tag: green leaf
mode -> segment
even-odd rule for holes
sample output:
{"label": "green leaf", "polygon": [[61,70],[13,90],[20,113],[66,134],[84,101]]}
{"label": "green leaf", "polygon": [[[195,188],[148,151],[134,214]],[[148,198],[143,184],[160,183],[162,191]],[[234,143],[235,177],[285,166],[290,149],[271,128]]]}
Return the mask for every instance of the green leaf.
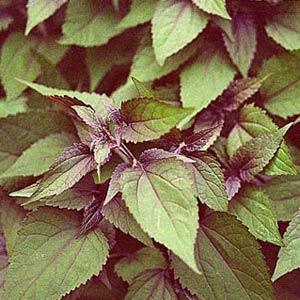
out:
{"label": "green leaf", "polygon": [[94,93],[90,93],[84,92],[74,91],[59,89],[48,87],[45,86],[40,84],[28,82],[23,80],[18,79],[18,81],[34,90],[44,96],[49,97],[55,96],[62,97],[66,97],[75,98],[92,107],[95,111],[100,113],[102,116],[106,116],[106,111],[105,104],[104,104],[107,100],[107,96]]}
{"label": "green leaf", "polygon": [[300,183],[300,175],[294,175],[296,176],[291,176],[277,177],[266,183],[263,188],[272,200],[275,211],[277,218],[277,220],[282,221],[291,221],[292,217],[297,211],[300,206],[300,193],[299,189]]}
{"label": "green leaf", "polygon": [[192,64],[183,70],[180,75],[181,97],[184,107],[195,107],[197,112],[199,112],[205,108],[223,92],[234,78],[236,71],[225,56],[222,49],[210,46],[203,50],[197,60]]}
{"label": "green leaf", "polygon": [[132,300],[149,299],[172,300],[176,300],[178,299],[174,290],[172,284],[165,271],[161,269],[153,269],[146,271],[135,278],[134,282],[129,286],[128,291],[124,300]]}
{"label": "green leaf", "polygon": [[115,266],[115,270],[118,275],[125,281],[126,281],[130,284],[134,282],[134,278],[139,274],[145,271],[153,269],[165,269],[167,266],[166,261],[162,253],[156,248],[150,248],[146,247],[139,250],[132,254],[129,254],[128,257],[122,258]]}
{"label": "green leaf", "polygon": [[178,1],[170,0],[163,0],[158,2],[152,21],[152,28],[153,46],[156,59],[158,63],[162,66],[168,57],[176,53],[197,37],[200,32],[206,27],[208,20],[207,16],[199,10],[191,3],[182,0]]}
{"label": "green leaf", "polygon": [[45,173],[54,161],[57,156],[67,147],[71,146],[76,140],[75,136],[65,133],[53,134],[39,140],[33,144],[27,149],[21,155],[16,161],[5,173],[1,175],[2,177],[25,176],[31,176],[29,175],[37,176]]}
{"label": "green leaf", "polygon": [[131,4],[130,10],[126,16],[118,23],[117,28],[123,29],[127,29],[138,25],[143,24],[151,20],[152,16],[154,12],[154,1],[152,0],[146,0],[141,2],[140,0],[133,0]]}
{"label": "green leaf", "polygon": [[124,202],[120,196],[116,196],[107,204],[103,207],[102,212],[104,217],[116,227],[118,228],[126,234],[129,234],[147,246],[152,247],[153,245],[150,237],[142,230],[140,226],[129,211]]}
{"label": "green leaf", "polygon": [[284,234],[283,239],[284,246],[279,250],[278,258],[274,272],[272,277],[272,281],[276,280],[285,274],[294,270],[300,268],[299,242],[300,240],[299,235],[300,237],[300,214],[299,209],[294,215],[289,225]]}
{"label": "green leaf", "polygon": [[293,50],[300,49],[300,24],[299,20],[300,16],[300,7],[299,2],[295,1],[291,1],[288,3],[284,3],[279,7],[280,11],[274,15],[272,17],[267,23],[265,27],[267,34],[283,47],[289,50]]}
{"label": "green leaf", "polygon": [[0,32],[6,30],[10,25],[13,21],[13,18],[11,16],[7,15],[1,15],[0,18]]}
{"label": "green leaf", "polygon": [[231,32],[230,36],[224,33],[223,32],[223,37],[225,45],[233,62],[238,68],[241,73],[246,78],[255,54],[257,42],[256,39],[256,28],[255,23],[252,17],[244,14],[240,14],[236,15],[232,21],[231,28]]}
{"label": "green leaf", "polygon": [[[227,144],[227,153],[232,157],[237,150],[237,149],[253,138],[257,137],[262,134],[276,130],[278,130],[278,127],[266,113],[266,112],[258,107],[256,107],[252,104],[244,106],[240,111],[237,124],[233,128],[228,137]],[[268,175],[274,176],[275,175],[280,175],[297,174],[297,172],[294,165],[287,146],[285,142],[282,142],[279,148],[274,157],[263,172]]]}
{"label": "green leaf", "polygon": [[37,0],[29,0],[27,4],[27,13],[28,17],[26,26],[25,35],[28,35],[31,30],[37,25],[47,19],[57,11],[63,4],[67,2],[67,0],[59,0],[53,1],[41,0],[35,1]]}
{"label": "green leaf", "polygon": [[194,4],[198,6],[201,9],[207,12],[208,13],[214,14],[222,17],[226,19],[230,19],[230,17],[226,9],[226,4],[225,0],[192,0]]}
{"label": "green leaf", "polygon": [[0,119],[0,140],[5,142],[0,143],[0,159],[1,163],[0,168],[0,173],[2,173],[8,169],[26,149],[30,147],[34,143],[52,133],[64,132],[75,133],[75,130],[73,125],[69,118],[63,113],[56,111],[29,111],[24,113],[20,113],[15,116],[10,116],[4,119]]}
{"label": "green leaf", "polygon": [[106,239],[102,233],[97,229],[83,236],[78,237],[77,234],[80,228],[80,218],[79,213],[51,208],[40,208],[37,212],[31,213],[25,222],[23,227],[19,232],[19,236],[16,243],[13,254],[10,258],[10,263],[7,274],[4,289],[4,299],[59,299],[67,293],[86,281],[94,275],[98,275],[108,256],[108,244]]}
{"label": "green leaf", "polygon": [[161,66],[156,62],[154,51],[151,44],[151,40],[150,36],[143,41],[138,49],[136,54],[134,57],[129,76],[137,78],[143,82],[147,82],[152,81],[161,77],[168,74],[177,69],[192,56],[195,54],[198,49],[202,44],[202,41],[197,40],[186,47],[174,55],[167,58],[163,66]]}
{"label": "green leaf", "polygon": [[113,11],[113,10],[107,8],[96,0],[70,0],[68,6],[66,19],[63,28],[63,35],[60,41],[61,44],[70,45],[76,45],[86,47],[98,46],[106,44],[112,37],[120,33],[122,30],[118,29],[117,26],[119,19]]}
{"label": "green leaf", "polygon": [[4,232],[5,239],[6,245],[6,249],[10,258],[12,256],[18,235],[18,232],[22,225],[22,221],[23,221],[26,215],[26,211],[21,207],[15,203],[14,199],[10,197],[0,188],[0,215],[2,228]]}
{"label": "green leaf", "polygon": [[26,99],[24,98],[14,99],[16,100],[5,101],[4,99],[0,99],[0,118],[6,118],[6,117],[11,115],[15,115],[19,113],[25,112],[27,109]]}
{"label": "green leaf", "polygon": [[273,158],[283,139],[283,136],[290,125],[290,123],[288,126],[275,131],[262,134],[255,138],[249,140],[236,151],[229,163],[235,170],[239,170],[239,174],[241,179],[247,181],[251,181],[255,175],[261,172],[264,168],[271,160]]}
{"label": "green leaf", "polygon": [[6,40],[2,46],[1,53],[1,57],[0,70],[1,80],[5,90],[6,94],[7,100],[15,99],[27,88],[22,84],[14,79],[17,76],[25,80],[30,81],[34,81],[39,75],[41,70],[39,65],[33,56],[31,49],[31,45],[27,39],[20,33],[12,33]]}
{"label": "green leaf", "polygon": [[122,103],[121,110],[122,118],[126,124],[122,129],[123,138],[127,141],[135,142],[142,142],[157,139],[167,133],[186,117],[193,112],[194,109],[182,108],[160,102],[152,98],[138,98],[140,99],[135,99]]}
{"label": "green leaf", "polygon": [[196,243],[196,250],[197,264],[203,275],[198,275],[193,272],[180,260],[173,255],[172,264],[175,274],[183,286],[188,288],[192,293],[197,295],[201,299],[264,299],[266,300],[273,299],[272,288],[266,264],[255,239],[241,223],[233,216],[223,213],[212,213],[203,221],[200,227]]}
{"label": "green leaf", "polygon": [[300,63],[299,59],[295,56],[290,54],[284,54],[275,56],[265,62],[259,75],[261,78],[271,74],[262,87],[261,92],[265,100],[265,104],[264,105],[269,112],[284,118],[295,115],[300,114],[300,102],[294,100],[300,98],[300,77],[299,73]]}
{"label": "green leaf", "polygon": [[184,162],[171,158],[147,163],[141,167],[139,166],[126,170],[122,175],[121,180],[122,192],[124,200],[130,211],[141,226],[144,231],[146,232],[158,242],[163,244],[181,258],[196,272],[198,272],[197,266],[195,265],[194,246],[198,224],[198,212],[197,203],[192,190],[192,182],[190,178],[191,174],[185,166]]}
{"label": "green leaf", "polygon": [[95,169],[95,163],[89,149],[87,145],[81,144],[75,144],[67,149],[60,155],[52,165],[49,170],[44,176],[37,190],[32,197],[31,202],[39,200],[43,198],[61,194],[63,192],[74,185],[82,178],[91,171]]}
{"label": "green leaf", "polygon": [[156,97],[152,91],[146,87],[147,86],[135,78],[133,77],[132,79],[136,88],[138,92],[140,97],[151,98],[156,98]]}
{"label": "green leaf", "polygon": [[266,193],[261,190],[250,187],[246,187],[239,192],[229,203],[229,212],[237,216],[238,219],[247,227],[248,227],[250,232],[258,239],[272,243],[279,246],[283,246],[277,223],[276,217],[273,211],[272,202],[269,198]]}
{"label": "green leaf", "polygon": [[197,195],[202,203],[205,203],[207,206],[216,211],[227,211],[228,199],[225,189],[224,182],[224,177],[221,169],[219,164],[212,156],[208,155],[196,155],[196,154],[190,157],[196,161],[193,165],[193,171],[194,179],[196,186]]}

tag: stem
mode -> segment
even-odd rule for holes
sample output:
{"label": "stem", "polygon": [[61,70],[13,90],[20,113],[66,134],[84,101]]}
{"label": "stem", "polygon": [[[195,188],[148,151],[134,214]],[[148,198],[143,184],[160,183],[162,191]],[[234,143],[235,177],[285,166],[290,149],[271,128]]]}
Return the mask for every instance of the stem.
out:
{"label": "stem", "polygon": [[129,157],[128,157],[126,153],[125,153],[119,148],[115,149],[114,148],[114,152],[126,163],[129,164],[133,163],[132,162]]}

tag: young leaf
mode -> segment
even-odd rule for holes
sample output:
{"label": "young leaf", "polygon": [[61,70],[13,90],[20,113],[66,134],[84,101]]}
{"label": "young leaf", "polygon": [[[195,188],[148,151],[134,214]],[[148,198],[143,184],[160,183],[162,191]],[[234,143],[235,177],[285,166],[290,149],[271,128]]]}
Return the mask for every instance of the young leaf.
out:
{"label": "young leaf", "polygon": [[70,45],[76,45],[86,47],[98,46],[106,44],[112,37],[120,33],[122,30],[117,28],[117,26],[119,19],[113,11],[112,9],[105,7],[105,4],[98,3],[98,0],[70,0],[68,4],[66,20],[63,26],[63,35],[60,41],[61,44]]}
{"label": "young leaf", "polygon": [[299,209],[294,215],[283,237],[283,241],[284,245],[279,251],[278,258],[274,272],[272,277],[272,281],[276,280],[285,274],[294,270],[300,268],[299,242],[300,230],[300,214]]}
{"label": "young leaf", "polygon": [[194,4],[198,6],[201,9],[208,13],[217,15],[222,17],[226,19],[230,19],[230,17],[226,9],[226,4],[225,0],[192,0]]}
{"label": "young leaf", "polygon": [[40,23],[47,19],[57,11],[61,6],[67,2],[67,0],[58,0],[54,1],[40,0],[39,1],[33,0],[29,0],[27,4],[27,13],[28,17],[26,26],[25,35],[28,35],[33,28]]}
{"label": "young leaf", "polygon": [[233,62],[238,68],[241,74],[246,78],[255,54],[257,42],[256,39],[256,27],[254,21],[252,17],[244,14],[237,14],[233,19],[231,25],[231,31],[232,31],[230,35],[223,33],[223,37],[225,45]]}
{"label": "young leaf", "polygon": [[300,114],[300,102],[294,100],[300,97],[300,76],[298,71],[300,67],[299,59],[295,56],[290,54],[282,54],[271,58],[264,63],[260,72],[260,77],[270,76],[265,82],[261,89],[261,92],[265,100],[265,104],[264,105],[269,112],[284,118],[295,115]]}
{"label": "young leaf", "polygon": [[138,166],[134,168],[128,169],[122,174],[121,179],[122,192],[125,202],[129,209],[144,231],[146,232],[158,242],[163,244],[179,256],[196,272],[198,272],[195,262],[194,251],[194,245],[198,224],[198,210],[196,200],[193,194],[191,185],[190,172],[182,161],[171,158],[147,163],[142,166]]}
{"label": "young leaf", "polygon": [[32,197],[31,202],[39,200],[43,198],[58,195],[69,188],[76,184],[80,179],[90,172],[95,169],[95,163],[89,149],[86,145],[82,144],[74,144],[72,147],[66,148],[64,152],[57,159],[50,168],[50,169],[44,176],[37,190]]}
{"label": "young leaf", "polygon": [[139,0],[133,0],[131,4],[130,10],[128,14],[118,23],[117,28],[123,29],[127,29],[138,25],[143,24],[151,20],[152,16],[154,12],[154,6],[155,2],[152,0],[141,1]]}
{"label": "young leaf", "polygon": [[233,216],[223,213],[212,213],[201,224],[197,238],[196,245],[196,250],[197,264],[203,275],[197,275],[175,256],[173,256],[172,263],[175,274],[183,286],[188,288],[192,293],[197,295],[201,299],[253,299],[257,298],[264,299],[273,299],[273,294],[266,264],[255,239],[241,223]]}
{"label": "young leaf", "polygon": [[192,113],[193,109],[182,108],[166,104],[153,99],[143,98],[135,99],[122,103],[121,112],[122,118],[126,125],[122,129],[122,136],[126,141],[139,142],[147,141],[157,139],[172,129],[183,119],[187,116]]}
{"label": "young leaf", "polygon": [[142,230],[140,225],[137,222],[126,206],[120,195],[117,195],[108,203],[103,207],[102,212],[104,217],[116,227],[118,228],[126,234],[129,234],[144,244],[150,247],[154,247],[150,237]]}
{"label": "young leaf", "polygon": [[[225,56],[221,49],[214,46],[210,46],[203,50],[195,62],[183,70],[180,75],[181,96],[184,107],[195,107],[197,112],[199,112],[208,106],[208,104],[219,96],[234,78],[236,71]],[[213,85],[214,89],[210,89]]]}
{"label": "young leaf", "polygon": [[228,199],[225,189],[224,182],[224,177],[221,170],[218,162],[211,156],[205,154],[201,155],[194,154],[191,158],[195,160],[195,163],[191,166],[193,171],[194,179],[196,186],[197,195],[202,203],[204,203],[212,209],[216,211],[227,211]]}
{"label": "young leaf", "polygon": [[2,46],[1,51],[1,57],[0,70],[1,80],[6,93],[7,100],[15,99],[27,88],[22,84],[14,79],[17,76],[28,81],[34,81],[39,75],[41,70],[39,65],[33,55],[31,51],[31,45],[29,41],[25,38],[23,34],[17,32],[10,35],[6,40]]}
{"label": "young leaf", "polygon": [[19,113],[26,112],[28,107],[27,108],[26,99],[24,98],[18,98],[18,99],[7,101],[3,100],[5,99],[0,99],[0,118],[6,118],[6,117],[11,115],[15,115]]}
{"label": "young leaf", "polygon": [[65,148],[70,146],[76,141],[75,137],[69,134],[65,133],[56,133],[39,140],[33,144],[27,149],[23,153],[9,169],[1,175],[2,177],[23,176],[31,176],[29,175],[37,176],[42,174],[46,172],[57,157]]}
{"label": "young leaf", "polygon": [[4,232],[5,239],[6,245],[6,249],[10,258],[12,256],[18,235],[18,231],[22,226],[22,222],[27,214],[24,209],[15,203],[14,199],[10,197],[0,188],[0,216],[2,228]]}
{"label": "young leaf", "polygon": [[247,227],[248,227],[250,232],[258,239],[272,243],[279,246],[283,245],[279,231],[277,221],[275,215],[273,211],[272,203],[268,196],[261,190],[250,187],[246,187],[241,191],[230,201],[229,206],[229,212],[237,216],[238,219]]}
{"label": "young leaf", "polygon": [[19,232],[19,236],[16,243],[13,254],[10,258],[10,263],[6,277],[4,289],[4,299],[59,299],[67,293],[86,281],[94,275],[98,275],[107,259],[108,253],[108,244],[106,239],[99,229],[97,229],[84,236],[77,237],[80,226],[80,217],[78,213],[51,208],[40,208],[37,212],[31,213],[25,222],[23,227]]}
{"label": "young leaf", "polygon": [[295,176],[290,176],[278,177],[273,179],[265,184],[263,188],[268,195],[272,200],[276,215],[278,221],[291,221],[292,217],[297,211],[300,206],[300,194],[299,190],[300,178],[300,174]]}
{"label": "young leaf", "polygon": [[[165,59],[183,48],[194,39],[195,39],[202,30],[206,27],[208,20],[207,16],[199,10],[191,3],[181,0],[179,1],[167,0],[158,1],[152,21],[152,26],[153,46],[156,59],[160,66],[164,65]],[[185,29],[189,28],[189,30]]]}
{"label": "young leaf", "polygon": [[128,292],[124,300],[130,300],[151,299],[172,300],[176,300],[178,299],[175,292],[171,282],[167,275],[165,270],[159,269],[152,269],[144,272],[137,276],[129,287]]}
{"label": "young leaf", "polygon": [[289,1],[279,6],[279,12],[272,16],[272,17],[267,23],[265,27],[267,34],[283,47],[289,50],[293,50],[300,49],[300,44],[299,40],[300,36],[300,24],[299,20],[300,16],[300,7],[299,2],[295,1]]}
{"label": "young leaf", "polygon": [[150,248],[146,247],[137,251],[131,255],[120,260],[115,266],[115,270],[118,275],[125,281],[126,281],[130,284],[134,282],[134,278],[139,274],[145,271],[153,269],[165,269],[167,266],[166,261],[162,253],[156,248]]}

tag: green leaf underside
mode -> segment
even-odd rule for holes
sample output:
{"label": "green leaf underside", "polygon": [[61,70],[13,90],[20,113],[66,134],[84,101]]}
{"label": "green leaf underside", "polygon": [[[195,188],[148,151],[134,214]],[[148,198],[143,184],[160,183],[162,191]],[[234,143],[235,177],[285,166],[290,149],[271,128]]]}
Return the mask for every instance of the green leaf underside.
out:
{"label": "green leaf underside", "polygon": [[194,4],[198,6],[201,9],[208,13],[215,14],[222,17],[226,19],[230,19],[230,17],[226,9],[226,4],[225,0],[192,0]]}
{"label": "green leaf underside", "polygon": [[197,162],[194,165],[193,172],[195,180],[196,185],[197,195],[200,199],[200,201],[204,203],[212,209],[218,211],[227,211],[228,198],[225,190],[224,183],[224,177],[221,170],[219,163],[212,157],[208,155],[204,155],[202,156],[191,157]]}
{"label": "green leaf underside", "polygon": [[57,156],[67,147],[71,146],[76,140],[75,136],[65,133],[58,134],[53,134],[39,140],[28,148],[22,154],[10,168],[2,175],[3,177],[20,176],[31,176],[29,175],[37,176],[45,173],[54,161]]}
{"label": "green leaf underside", "polygon": [[134,281],[129,287],[126,295],[125,300],[132,300],[149,299],[172,300],[176,300],[178,299],[171,282],[167,277],[164,270],[158,269],[153,269],[144,272],[137,276]]}
{"label": "green leaf underside", "polygon": [[115,269],[116,272],[121,278],[129,283],[132,283],[137,275],[147,270],[152,269],[166,269],[166,262],[164,257],[162,253],[158,249],[154,248],[142,248],[131,255],[122,259],[116,264]]}
{"label": "green leaf underside", "polygon": [[19,33],[13,33],[7,38],[2,47],[1,52],[1,59],[0,68],[1,80],[5,90],[6,94],[7,100],[11,100],[16,98],[27,88],[22,84],[14,79],[18,76],[23,79],[29,81],[34,81],[39,75],[41,70],[39,65],[32,55],[31,50],[31,45],[29,41],[25,38],[23,34]]}
{"label": "green leaf underside", "polygon": [[294,215],[289,225],[284,234],[283,239],[284,246],[279,250],[278,258],[274,272],[272,277],[272,281],[276,280],[285,274],[294,270],[300,268],[300,256],[299,252],[300,240],[300,214],[298,210]]}
{"label": "green leaf underside", "polygon": [[68,4],[67,14],[65,22],[63,26],[63,35],[60,40],[60,44],[75,45],[86,47],[98,46],[106,44],[112,37],[120,33],[122,30],[117,28],[117,26],[119,19],[111,9],[103,8],[101,4],[96,0],[91,0],[87,1],[83,0],[70,0]]}
{"label": "green leaf underside", "polygon": [[[257,137],[261,134],[274,131],[278,129],[277,125],[273,122],[271,118],[267,116],[266,112],[261,109],[250,104],[243,107],[239,113],[239,117],[238,122],[232,130],[228,137],[227,146],[227,153],[232,157],[237,150],[237,149],[247,142],[253,138]],[[295,174],[297,173],[291,157],[287,146],[285,142],[283,141],[275,155],[264,171],[268,175],[274,176],[275,175],[282,175]]]}
{"label": "green leaf underside", "polygon": [[14,200],[6,195],[1,189],[0,192],[0,216],[2,228],[4,232],[7,252],[10,258],[13,253],[14,248],[18,235],[18,231],[21,227],[23,221],[26,215],[25,210],[16,204]]}
{"label": "green leaf underside", "polygon": [[[159,64],[163,65],[167,57],[171,56],[172,54],[176,53],[197,37],[197,35],[207,26],[207,16],[198,9],[191,3],[185,1],[163,0],[164,1],[159,1],[152,19],[152,28],[153,46],[156,58]],[[189,28],[189,30],[185,29]]]}
{"label": "green leaf underside", "polygon": [[198,275],[194,273],[179,259],[173,255],[172,264],[176,276],[180,281],[183,286],[188,288],[192,293],[197,295],[201,299],[267,299],[265,300],[273,299],[272,288],[268,273],[267,267],[255,239],[239,221],[233,216],[223,213],[213,213],[204,220],[200,227],[196,243],[196,253],[197,265],[204,275]]}
{"label": "green leaf underside", "polygon": [[288,50],[293,50],[300,49],[300,24],[299,20],[300,16],[300,6],[299,2],[295,1],[290,1],[290,3],[284,3],[281,7],[281,12],[273,16],[273,18],[267,23],[265,27],[267,34],[282,46]]}
{"label": "green leaf underside", "polygon": [[236,71],[225,56],[221,49],[217,48],[214,46],[205,47],[197,59],[193,64],[185,68],[180,75],[181,95],[182,102],[184,107],[195,107],[195,112],[199,112],[205,108],[222,93],[234,78]]}
{"label": "green leaf underside", "polygon": [[299,72],[300,65],[299,60],[296,56],[289,54],[281,54],[283,55],[274,56],[264,63],[260,72],[260,76],[263,77],[270,75],[261,88],[261,92],[266,101],[264,105],[269,112],[284,118],[295,115],[300,113],[300,101],[296,101],[300,96],[300,77]]}
{"label": "green leaf underside", "polygon": [[118,228],[126,234],[129,234],[144,244],[151,247],[153,246],[153,244],[150,237],[142,230],[140,225],[129,211],[121,197],[117,196],[104,206],[102,210],[104,217],[116,227]]}
{"label": "green leaf underside", "polygon": [[194,251],[194,245],[198,223],[198,212],[196,200],[193,194],[191,184],[189,179],[190,173],[182,161],[171,158],[146,164],[142,169],[139,167],[128,169],[123,173],[121,178],[122,192],[125,202],[131,212],[144,231],[146,232],[158,242],[162,243],[180,257],[194,270],[198,272],[195,262]]}
{"label": "green leaf underside", "polygon": [[63,4],[67,2],[67,0],[57,0],[53,1],[43,0],[29,0],[27,4],[27,13],[28,17],[26,27],[25,34],[28,35],[31,30],[37,25],[45,20],[55,13],[55,11],[59,9]]}
{"label": "green leaf underside", "polygon": [[172,129],[183,119],[191,113],[194,109],[186,109],[166,104],[153,99],[141,98],[139,99],[135,99],[122,103],[121,110],[122,117],[124,118],[126,124],[122,131],[123,131],[123,136],[126,141],[139,142],[147,141],[157,139]]}
{"label": "green leaf underside", "polygon": [[258,239],[272,243],[279,246],[283,246],[278,228],[276,217],[273,211],[272,202],[269,198],[266,193],[261,190],[250,187],[246,187],[241,191],[230,201],[229,208],[229,212],[237,216],[238,219],[247,227],[248,227],[250,232]]}
{"label": "green leaf underside", "polygon": [[300,193],[299,189],[300,183],[300,175],[293,176],[289,176],[279,177],[273,179],[265,184],[263,188],[264,190],[272,200],[275,211],[277,218],[277,220],[282,221],[291,221],[292,217],[297,211],[300,206]]}
{"label": "green leaf underside", "polygon": [[67,148],[51,167],[49,171],[45,174],[37,190],[31,198],[31,202],[39,200],[43,198],[61,194],[63,192],[75,184],[88,173],[95,169],[95,163],[91,154],[86,146],[82,144],[74,144],[74,146]]}
{"label": "green leaf underside", "polygon": [[64,295],[85,282],[94,275],[98,275],[108,255],[108,244],[103,234],[97,229],[84,236],[76,237],[80,227],[80,219],[78,213],[51,208],[41,208],[36,212],[30,214],[19,233],[13,254],[10,258],[10,263],[6,277],[4,299],[59,299]]}

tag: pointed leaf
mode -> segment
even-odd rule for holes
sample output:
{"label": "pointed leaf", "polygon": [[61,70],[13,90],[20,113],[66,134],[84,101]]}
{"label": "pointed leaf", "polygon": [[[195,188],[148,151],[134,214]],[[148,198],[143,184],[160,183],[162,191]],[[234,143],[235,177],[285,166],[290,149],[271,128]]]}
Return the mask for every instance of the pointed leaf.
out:
{"label": "pointed leaf", "polygon": [[68,4],[66,20],[63,26],[63,35],[60,41],[61,44],[70,45],[76,45],[86,47],[99,46],[107,43],[109,39],[121,32],[122,30],[118,29],[117,26],[119,19],[112,9],[106,7],[96,0],[70,0]]}
{"label": "pointed leaf", "polygon": [[229,206],[229,212],[237,216],[237,217],[244,225],[248,227],[250,232],[258,239],[272,243],[279,246],[282,246],[282,242],[278,227],[277,221],[275,215],[273,211],[272,203],[268,196],[261,190],[249,187],[246,187],[241,191],[230,201]]}
{"label": "pointed leaf", "polygon": [[80,225],[80,218],[78,213],[51,208],[41,208],[36,212],[30,214],[24,224],[24,226],[19,232],[19,236],[15,246],[15,251],[11,257],[4,288],[5,289],[4,298],[9,299],[59,299],[67,293],[86,281],[94,275],[98,275],[108,256],[108,245],[106,239],[102,233],[97,229],[82,237],[76,238]]}
{"label": "pointed leaf", "polygon": [[0,70],[1,80],[5,90],[7,99],[8,100],[14,99],[18,97],[26,88],[24,85],[16,81],[15,78],[17,76],[25,80],[30,81],[34,81],[39,75],[41,70],[39,65],[35,59],[31,51],[31,45],[24,35],[20,33],[12,33],[6,40],[2,46],[1,53],[1,57]]}
{"label": "pointed leaf", "polygon": [[226,19],[230,19],[230,17],[226,9],[226,4],[225,0],[192,0],[195,5],[196,5],[201,9],[208,13],[214,14],[222,17]]}
{"label": "pointed leaf", "polygon": [[294,215],[289,225],[284,234],[283,239],[284,246],[279,250],[278,258],[272,279],[273,282],[285,274],[294,270],[300,268],[299,242],[300,240],[300,214],[299,209]]}
{"label": "pointed leaf", "polygon": [[[202,30],[206,27],[208,20],[206,15],[199,10],[191,3],[184,1],[162,0],[164,1],[159,1],[152,19],[152,32],[154,53],[157,60],[160,65],[164,65],[165,59],[183,48],[194,39],[195,39]],[[185,29],[189,28],[189,30]]]}
{"label": "pointed leaf", "polygon": [[295,176],[290,176],[278,177],[271,180],[266,183],[263,187],[266,192],[272,201],[277,216],[277,220],[282,221],[290,221],[300,206],[300,193],[299,189],[300,181],[300,174]]}
{"label": "pointed leaf", "polygon": [[34,194],[31,200],[32,202],[47,197],[58,195],[74,185],[83,177],[90,172],[95,169],[95,163],[89,149],[86,145],[82,144],[74,144],[72,147],[66,148],[62,155],[57,159],[51,167],[49,171],[45,174],[40,184],[38,190]]}
{"label": "pointed leaf", "polygon": [[107,204],[103,207],[102,212],[105,218],[109,221],[116,227],[118,228],[126,234],[130,234],[133,237],[149,247],[153,246],[151,239],[141,228],[141,227],[137,222],[133,216],[129,211],[121,197],[117,195]]}
{"label": "pointed leaf", "polygon": [[289,50],[293,50],[300,49],[300,41],[299,43],[300,35],[300,24],[299,20],[300,16],[300,7],[299,2],[295,1],[290,1],[290,3],[283,3],[279,8],[279,12],[272,16],[265,27],[267,34],[283,47]]}
{"label": "pointed leaf", "polygon": [[210,102],[216,99],[221,94],[234,78],[236,71],[225,56],[221,49],[219,49],[214,46],[210,46],[203,50],[196,61],[182,71],[180,76],[181,96],[184,107],[195,107],[197,112],[199,112],[208,106]]}
{"label": "pointed leaf", "polygon": [[207,206],[216,211],[227,211],[228,199],[225,189],[224,182],[224,177],[221,170],[219,163],[211,156],[207,155],[196,155],[196,154],[191,157],[196,161],[193,165],[193,171],[197,194],[201,202],[206,204]]}
{"label": "pointed leaf", "polygon": [[20,176],[31,176],[29,175],[37,176],[45,173],[57,157],[65,148],[70,146],[76,141],[75,137],[69,134],[65,133],[53,134],[39,140],[33,144],[27,149],[21,155],[16,161],[1,177]]}
{"label": "pointed leaf", "polygon": [[150,248],[146,247],[139,250],[132,254],[129,254],[129,256],[122,259],[115,265],[115,271],[123,280],[128,282],[129,284],[133,282],[135,277],[139,274],[145,271],[153,269],[165,269],[167,266],[166,261],[162,253],[156,248]]}
{"label": "pointed leaf", "polygon": [[197,295],[201,299],[273,299],[273,293],[267,267],[258,245],[255,239],[241,223],[233,216],[223,213],[213,213],[205,219],[200,226],[196,244],[196,250],[197,264],[203,275],[197,275],[190,270],[184,263],[175,256],[173,256],[172,263],[176,276],[184,287],[187,287],[192,293]]}
{"label": "pointed leaf", "polygon": [[25,34],[28,35],[32,29],[33,28],[40,23],[47,19],[57,11],[63,4],[67,2],[67,0],[58,0],[54,1],[40,0],[39,1],[33,0],[29,0],[27,4],[27,13],[28,17],[27,21]]}
{"label": "pointed leaf", "polygon": [[122,192],[125,202],[129,209],[144,231],[146,232],[158,242],[162,243],[180,257],[196,272],[198,271],[195,264],[194,251],[194,245],[198,223],[198,210],[196,200],[193,195],[189,170],[185,166],[183,162],[172,158],[146,164],[142,167],[137,167],[128,169],[123,173],[121,178]]}
{"label": "pointed leaf", "polygon": [[156,98],[153,92],[149,89],[141,82],[135,78],[133,77],[132,79],[136,88],[139,93],[140,97],[145,98]]}
{"label": "pointed leaf", "polygon": [[123,120],[126,124],[122,130],[123,136],[126,141],[139,142],[147,141],[157,139],[172,129],[183,119],[193,111],[193,109],[186,109],[166,104],[153,99],[143,98],[135,99],[122,103],[121,112]]}
{"label": "pointed leaf", "polygon": [[25,112],[27,109],[26,99],[24,98],[20,98],[18,99],[7,101],[0,99],[0,118],[6,118],[6,117],[11,115],[15,115],[19,113]]}

